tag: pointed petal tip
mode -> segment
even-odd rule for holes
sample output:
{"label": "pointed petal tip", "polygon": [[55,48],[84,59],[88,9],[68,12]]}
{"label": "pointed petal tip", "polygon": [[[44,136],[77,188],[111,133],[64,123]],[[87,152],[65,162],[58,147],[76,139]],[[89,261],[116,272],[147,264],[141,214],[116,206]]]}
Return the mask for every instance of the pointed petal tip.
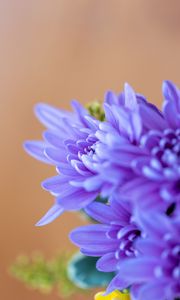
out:
{"label": "pointed petal tip", "polygon": [[25,151],[27,151],[29,141],[26,141],[22,143],[22,146]]}
{"label": "pointed petal tip", "polygon": [[79,226],[81,227],[78,227],[72,230],[69,234],[69,238],[72,243],[79,247],[83,246],[82,245],[82,241],[81,243],[79,239],[81,239],[81,229],[84,229],[84,226]]}
{"label": "pointed petal tip", "polygon": [[33,110],[35,115],[39,120],[39,118],[42,114],[42,112],[43,112],[45,108],[47,108],[48,105],[44,103],[38,103],[34,105],[34,109]]}
{"label": "pointed petal tip", "polygon": [[47,164],[52,164],[47,156],[46,157],[44,150],[45,152],[46,143],[40,140],[29,140],[31,141],[26,141],[23,143],[23,147],[26,152],[31,156],[36,159]]}
{"label": "pointed petal tip", "polygon": [[174,85],[172,81],[167,79],[163,81],[163,85],[167,85],[165,84],[169,85],[167,84]]}
{"label": "pointed petal tip", "polygon": [[51,106],[47,104],[42,102],[38,102],[40,103],[36,103],[34,106],[34,110],[35,114],[39,112],[40,111],[45,110],[43,109],[47,108]]}
{"label": "pointed petal tip", "polygon": [[32,145],[32,141],[28,140],[27,140],[25,141],[24,141],[22,145],[24,150],[27,152],[28,152]]}
{"label": "pointed petal tip", "polygon": [[34,157],[34,156],[36,152],[36,150],[41,143],[42,143],[41,141],[27,140],[25,142],[24,141],[22,145],[23,147],[23,148],[26,152],[27,153],[32,156]]}
{"label": "pointed petal tip", "polygon": [[71,101],[71,105],[73,106],[76,105],[74,106],[79,105],[79,103],[76,99],[72,99]]}
{"label": "pointed petal tip", "polygon": [[109,97],[114,97],[115,93],[113,91],[109,90],[108,89],[105,93],[105,99],[107,99],[108,101]]}
{"label": "pointed petal tip", "polygon": [[172,81],[168,80],[164,80],[162,86],[162,90],[164,95],[167,95],[165,94],[169,93],[170,90],[175,90],[178,88],[176,86]]}
{"label": "pointed petal tip", "polygon": [[45,179],[45,180],[41,182],[41,185],[42,189],[43,189],[47,191],[49,191],[49,183],[48,185],[49,182],[47,181],[51,179],[49,178],[50,179]]}
{"label": "pointed petal tip", "polygon": [[58,217],[64,212],[64,208],[59,205],[55,204],[56,205],[53,205],[47,213],[34,225],[38,227],[46,225],[50,223],[56,219]]}
{"label": "pointed petal tip", "polygon": [[125,82],[124,85],[124,91],[130,91],[131,93],[135,93],[133,87],[127,82]]}
{"label": "pointed petal tip", "polygon": [[130,87],[131,89],[131,85],[127,82],[124,83],[124,88],[129,88]]}
{"label": "pointed petal tip", "polygon": [[76,243],[76,239],[74,238],[75,234],[75,230],[77,229],[72,230],[69,234],[69,236],[68,236],[70,241],[77,246],[80,246],[78,245],[80,244]]}
{"label": "pointed petal tip", "polygon": [[71,105],[75,110],[84,109],[85,111],[85,109],[78,100],[74,99],[71,100]]}
{"label": "pointed petal tip", "polygon": [[42,220],[38,221],[35,225],[37,227],[41,227],[47,224],[42,224],[41,221]]}
{"label": "pointed petal tip", "polygon": [[169,80],[164,80],[162,84],[162,91],[164,92],[168,86],[170,82]]}

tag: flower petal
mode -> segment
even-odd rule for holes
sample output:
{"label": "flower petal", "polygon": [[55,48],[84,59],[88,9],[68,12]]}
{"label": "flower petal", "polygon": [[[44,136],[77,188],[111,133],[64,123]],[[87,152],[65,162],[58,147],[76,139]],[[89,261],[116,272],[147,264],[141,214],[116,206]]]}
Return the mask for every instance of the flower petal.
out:
{"label": "flower petal", "polygon": [[118,241],[114,240],[109,240],[111,239],[107,238],[106,233],[109,228],[109,226],[100,224],[94,225],[95,224],[92,225],[82,226],[72,231],[70,235],[70,239],[74,242],[73,243],[82,248],[85,249],[89,250],[97,248],[112,249],[110,250],[116,249]]}
{"label": "flower petal", "polygon": [[162,91],[163,89],[163,94],[165,98],[165,100],[169,102],[174,104],[174,106],[176,109],[176,113],[179,113],[180,111],[180,93],[177,87],[170,81],[167,80],[163,82]]}
{"label": "flower petal", "polygon": [[57,204],[56,204],[54,205],[50,208],[50,209],[36,225],[37,226],[41,226],[46,225],[50,223],[56,219],[58,217],[64,212],[64,208]]}
{"label": "flower petal", "polygon": [[128,259],[119,263],[118,268],[119,268],[119,272],[124,275],[123,276],[124,280],[128,280],[130,284],[137,283],[149,282],[150,281],[154,278],[154,272],[155,268],[158,264],[158,258],[152,258],[154,257],[147,258],[141,257],[143,258],[137,258],[137,257],[133,259]]}
{"label": "flower petal", "polygon": [[131,110],[137,110],[138,108],[137,102],[136,95],[132,87],[127,83],[126,82],[124,87],[125,99],[125,107],[126,107]]}
{"label": "flower petal", "polygon": [[57,199],[58,203],[62,206],[63,206],[65,210],[78,210],[83,208],[86,206],[96,198],[98,194],[97,192],[87,192],[83,189],[79,189],[74,187],[72,187],[71,191],[70,189],[68,195],[60,195]]}
{"label": "flower petal", "polygon": [[64,150],[62,152],[60,149],[49,147],[48,146],[45,150],[45,153],[49,159],[51,161],[57,164],[58,166],[58,163],[67,162],[67,159],[66,154]]}
{"label": "flower petal", "polygon": [[48,164],[53,164],[44,153],[44,151],[46,147],[47,146],[45,142],[41,141],[26,141],[23,146],[24,146],[25,151],[33,157],[38,160]]}
{"label": "flower petal", "polygon": [[113,212],[112,208],[108,205],[103,204],[98,202],[93,202],[85,208],[85,212],[92,218],[97,221],[101,223],[108,224],[112,221],[113,221],[118,218],[116,214]]}
{"label": "flower petal", "polygon": [[[148,284],[144,285],[139,289],[138,296],[138,300],[145,300],[143,299],[149,300],[156,299],[161,300],[168,299],[166,293],[166,287],[169,285],[169,281],[167,280],[161,280],[160,282],[158,281],[149,282]],[[175,297],[171,298],[174,299],[174,298]]]}
{"label": "flower petal", "polygon": [[63,125],[62,118],[63,120],[63,117],[71,116],[72,114],[67,111],[63,111],[56,108],[46,104],[40,103],[35,106],[35,113],[38,119],[48,128],[56,129],[58,130],[62,129]]}
{"label": "flower petal", "polygon": [[129,284],[129,281],[125,279],[124,280],[123,272],[122,274],[121,272],[117,274],[110,283],[106,290],[106,295],[114,291],[115,290],[123,290],[127,288],[128,288]]}
{"label": "flower petal", "polygon": [[99,271],[106,272],[111,272],[116,270],[117,268],[117,263],[119,261],[115,258],[115,254],[113,253],[108,253],[104,255],[97,261],[97,262],[96,266]]}

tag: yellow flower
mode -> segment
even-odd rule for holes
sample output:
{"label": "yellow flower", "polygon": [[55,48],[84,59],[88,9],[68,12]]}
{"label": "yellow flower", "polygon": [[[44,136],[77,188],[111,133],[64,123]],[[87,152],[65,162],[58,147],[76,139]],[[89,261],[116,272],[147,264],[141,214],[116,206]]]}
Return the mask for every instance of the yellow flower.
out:
{"label": "yellow flower", "polygon": [[130,295],[127,293],[122,293],[119,291],[113,291],[112,293],[105,296],[102,295],[106,292],[102,291],[104,292],[100,292],[96,294],[94,300],[130,300]]}

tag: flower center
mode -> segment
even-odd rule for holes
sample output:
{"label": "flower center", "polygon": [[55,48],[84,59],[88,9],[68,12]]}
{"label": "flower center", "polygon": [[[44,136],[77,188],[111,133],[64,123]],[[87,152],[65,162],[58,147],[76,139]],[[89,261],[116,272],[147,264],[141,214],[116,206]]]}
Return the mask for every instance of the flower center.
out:
{"label": "flower center", "polygon": [[175,131],[171,129],[166,129],[164,132],[163,136],[160,138],[158,144],[154,147],[152,149],[152,153],[159,161],[164,168],[175,167],[177,167],[177,165],[180,165],[180,129],[178,129]]}
{"label": "flower center", "polygon": [[117,250],[115,254],[116,258],[123,257],[132,257],[137,256],[137,252],[133,245],[136,238],[140,236],[141,233],[140,232],[138,229],[134,228],[127,230],[128,226],[125,228],[123,228],[119,230],[117,234],[117,238],[119,241],[119,249]]}
{"label": "flower center", "polygon": [[[162,267],[162,268],[157,267],[156,271],[156,275],[157,277],[165,275],[169,277],[173,277],[176,281],[176,279],[179,280],[180,276],[180,245],[177,245],[175,242],[172,246],[173,242],[169,236],[165,236],[164,238],[166,241],[166,238],[168,243],[169,241],[169,249],[164,250],[162,253],[162,258],[164,261],[164,267]],[[161,268],[161,272],[160,271]]]}

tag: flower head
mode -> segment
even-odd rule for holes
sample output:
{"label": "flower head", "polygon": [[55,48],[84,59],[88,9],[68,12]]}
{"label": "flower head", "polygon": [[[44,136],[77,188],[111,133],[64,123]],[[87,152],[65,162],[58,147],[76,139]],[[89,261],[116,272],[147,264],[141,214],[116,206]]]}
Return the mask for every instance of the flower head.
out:
{"label": "flower head", "polygon": [[100,171],[102,179],[113,186],[115,194],[119,193],[124,197],[136,202],[141,206],[162,211],[168,210],[170,206],[178,207],[180,200],[180,91],[170,82],[166,81],[163,85],[164,103],[162,112],[140,95],[135,93],[130,86],[126,85],[123,93],[118,96],[111,92],[107,94],[105,105],[106,122],[99,124],[99,129],[95,134],[101,142],[97,147],[97,154],[100,153],[104,160]]}
{"label": "flower head", "polygon": [[147,197],[145,205],[149,205],[150,207],[159,209],[160,206],[163,210],[167,210],[173,204],[175,204],[174,208],[178,207],[180,199],[180,92],[173,83],[166,81],[163,85],[164,102],[163,107],[161,126],[156,126],[149,129],[142,137],[140,141],[140,147],[142,150],[142,156],[133,160],[132,165],[134,171],[139,177],[139,184],[136,179],[128,184],[124,189],[129,190],[130,186],[135,188],[135,193],[139,191],[139,199],[142,200],[144,192],[151,197]]}
{"label": "flower head", "polygon": [[[163,85],[164,102],[162,111],[135,92],[129,85],[125,84],[124,91],[119,95],[115,95],[112,91],[107,93],[104,104],[105,117],[97,102],[91,111],[92,117],[78,102],[73,102],[74,112],[61,111],[47,105],[41,104],[36,107],[36,114],[40,121],[47,127],[47,131],[43,134],[43,141],[33,141],[24,143],[26,151],[39,160],[54,165],[57,171],[56,176],[46,180],[42,183],[43,188],[51,192],[56,199],[54,205],[37,225],[43,225],[52,221],[64,211],[83,209],[97,224],[82,226],[72,231],[70,238],[80,249],[83,254],[99,258],[96,265],[98,270],[104,272],[116,272],[115,276],[108,286],[106,295],[98,294],[95,299],[121,299],[122,293],[113,291],[130,288],[133,300],[175,300],[180,298],[180,221],[179,217],[180,207],[180,90],[169,81],[165,81]],[[97,196],[105,197],[106,203],[93,202]],[[99,116],[100,122],[92,116]]]}
{"label": "flower head", "polygon": [[[49,223],[66,210],[77,210],[84,207],[96,198],[101,181],[96,179],[96,163],[95,144],[97,143],[97,139],[95,133],[98,127],[99,121],[90,116],[86,110],[78,103],[73,100],[72,105],[75,111],[73,112],[62,111],[45,104],[40,104],[36,106],[35,113],[38,118],[47,128],[43,135],[43,141],[27,141],[25,144],[25,150],[31,155],[37,159],[55,166],[58,174],[56,176],[46,180],[42,184],[43,188],[47,190],[56,197],[55,203],[49,211],[40,221],[37,225],[43,225]],[[85,186],[90,186],[89,192],[85,190]]]}
{"label": "flower head", "polygon": [[133,299],[144,300],[142,299],[150,300],[154,299],[165,300],[173,300],[180,297],[180,222],[180,218],[173,218],[160,214],[151,214],[147,215],[141,213],[137,218],[137,221],[141,229],[146,237],[137,239],[134,246],[138,249],[139,257],[130,259],[132,258],[118,264],[124,279],[128,282],[128,286],[132,286],[131,290]]}
{"label": "flower head", "polygon": [[[96,266],[99,271],[106,272],[118,271],[118,263],[130,257],[134,257],[138,254],[133,246],[134,240],[141,234],[136,224],[131,219],[131,208],[130,204],[122,200],[120,201],[113,199],[110,205],[95,202],[91,204],[85,209],[86,213],[101,224],[98,224],[83,226],[76,229],[71,232],[70,237],[73,242],[74,243],[79,246],[82,253],[88,256],[93,256],[100,257],[97,262]],[[108,293],[116,289],[118,281],[118,288],[121,289],[119,283],[120,281],[124,289],[124,282],[122,274],[119,273],[112,281],[108,289]]]}

